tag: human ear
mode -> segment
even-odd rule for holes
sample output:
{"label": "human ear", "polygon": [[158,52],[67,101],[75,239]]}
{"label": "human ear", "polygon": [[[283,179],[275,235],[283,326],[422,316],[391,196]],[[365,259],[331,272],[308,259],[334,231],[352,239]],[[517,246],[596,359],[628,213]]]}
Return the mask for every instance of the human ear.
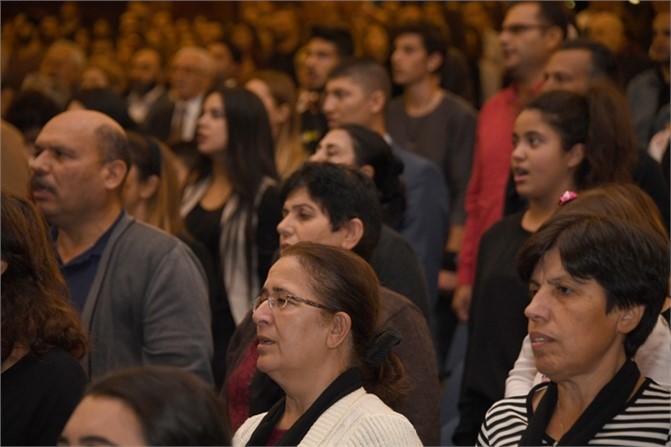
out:
{"label": "human ear", "polygon": [[115,160],[105,164],[103,175],[104,175],[105,187],[106,185],[107,189],[113,190],[118,188],[122,185],[128,171],[128,166],[123,161],[119,160]]}
{"label": "human ear", "polygon": [[577,143],[567,152],[568,162],[568,166],[571,168],[575,168],[581,164],[585,157],[585,145],[582,143]]}
{"label": "human ear", "polygon": [[364,225],[360,218],[352,218],[341,227],[340,231],[344,231],[344,237],[341,243],[341,247],[346,249],[351,250],[357,245],[363,236],[364,229]]}
{"label": "human ear", "polygon": [[331,318],[330,325],[331,326],[327,337],[327,347],[331,349],[337,348],[344,343],[350,333],[351,325],[351,318],[346,312],[338,312]]}
{"label": "human ear", "polygon": [[385,93],[381,90],[374,90],[369,96],[370,109],[371,113],[375,114],[383,112],[385,105]]}
{"label": "human ear", "polygon": [[278,117],[280,122],[284,123],[289,120],[290,115],[291,111],[289,104],[285,103],[284,104],[278,105],[276,109],[277,117]]}
{"label": "human ear", "polygon": [[160,183],[159,177],[155,175],[150,175],[146,180],[141,182],[139,189],[139,194],[142,199],[146,200],[152,197],[156,192]]}
{"label": "human ear", "polygon": [[368,177],[372,179],[373,178],[375,173],[375,169],[372,165],[368,164],[363,164],[359,169]]}
{"label": "human ear", "polygon": [[427,59],[427,70],[431,73],[435,73],[438,69],[443,61],[443,57],[440,53],[436,52],[434,52],[429,55]]}
{"label": "human ear", "polygon": [[640,322],[643,316],[645,308],[643,305],[636,305],[636,306],[623,310],[619,319],[617,327],[618,331],[623,334],[628,334],[636,328]]}

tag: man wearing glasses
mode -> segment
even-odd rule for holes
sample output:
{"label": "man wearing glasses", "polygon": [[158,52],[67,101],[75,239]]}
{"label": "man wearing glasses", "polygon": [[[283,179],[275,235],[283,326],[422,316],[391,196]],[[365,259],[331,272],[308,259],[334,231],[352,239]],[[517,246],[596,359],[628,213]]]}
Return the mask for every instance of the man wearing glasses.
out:
{"label": "man wearing glasses", "polygon": [[[458,260],[458,285],[453,298],[453,309],[461,321],[468,321],[472,287],[475,271],[477,250],[481,236],[488,228],[502,217],[512,144],[511,139],[514,120],[521,106],[539,91],[543,81],[545,63],[566,36],[568,22],[567,13],[558,2],[516,2],[511,5],[505,16],[499,37],[502,49],[504,66],[511,81],[511,85],[494,96],[483,105],[478,121],[472,171],[466,195],[466,219],[463,242]],[[492,369],[495,359],[488,358],[481,346],[474,346],[471,342],[467,350],[459,403],[460,421],[452,439],[458,445],[473,445],[486,411],[492,403],[503,396],[505,380],[495,383],[488,374]]]}

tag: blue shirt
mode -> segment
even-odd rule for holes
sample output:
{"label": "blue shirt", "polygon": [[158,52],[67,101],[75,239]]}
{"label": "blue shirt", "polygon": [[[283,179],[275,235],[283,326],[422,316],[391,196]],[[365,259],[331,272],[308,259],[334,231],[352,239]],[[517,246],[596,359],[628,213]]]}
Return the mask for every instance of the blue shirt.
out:
{"label": "blue shirt", "polygon": [[93,246],[66,264],[63,263],[56,249],[56,242],[58,234],[58,229],[54,225],[51,229],[51,233],[55,251],[59,266],[67,284],[72,302],[74,306],[81,314],[83,310],[88,294],[98,269],[99,263],[107,243],[112,233],[124,214],[123,210],[114,222],[96,242]]}

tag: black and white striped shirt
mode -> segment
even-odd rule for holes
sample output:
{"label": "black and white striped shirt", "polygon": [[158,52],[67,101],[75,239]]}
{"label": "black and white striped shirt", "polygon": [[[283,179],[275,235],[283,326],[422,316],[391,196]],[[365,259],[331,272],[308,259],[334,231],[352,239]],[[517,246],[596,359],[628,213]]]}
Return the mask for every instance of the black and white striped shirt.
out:
{"label": "black and white striped shirt", "polygon": [[[639,447],[648,446],[671,445],[671,390],[648,379],[622,412],[617,415],[609,422],[590,440],[589,445],[619,446]],[[533,413],[531,398],[527,396],[515,396],[498,401],[488,410],[477,440],[477,446],[513,446],[518,444],[528,425],[528,415]],[[553,445],[556,441],[547,436],[543,439],[543,445]],[[536,387],[532,392],[545,389]]]}

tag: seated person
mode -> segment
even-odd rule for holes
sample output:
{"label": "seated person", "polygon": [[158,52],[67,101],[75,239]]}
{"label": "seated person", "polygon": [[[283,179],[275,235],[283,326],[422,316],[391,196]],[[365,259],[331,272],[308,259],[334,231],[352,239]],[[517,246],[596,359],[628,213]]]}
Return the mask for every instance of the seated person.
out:
{"label": "seated person", "polygon": [[[380,235],[380,210],[373,183],[363,173],[328,163],[311,163],[306,164],[285,181],[281,189],[284,217],[278,226],[282,252],[302,240],[350,249],[368,261]],[[406,393],[395,396],[380,397],[394,410],[406,416],[414,426],[421,440],[428,445],[437,445],[439,441],[439,387],[435,353],[427,323],[418,307],[402,296],[382,286],[379,325],[396,330],[403,340],[391,350],[403,363],[405,373]],[[256,332],[250,313],[237,328],[229,346],[227,363],[229,372],[222,393],[225,397],[230,421],[234,431],[250,415],[265,411],[281,397],[281,390],[268,376],[256,371]]]}
{"label": "seated person", "polygon": [[[509,445],[585,445],[596,443],[605,445],[669,445],[671,429],[671,391],[644,376],[632,359],[655,325],[667,295],[669,274],[669,240],[649,227],[612,216],[600,216],[566,210],[553,216],[523,245],[517,260],[517,270],[521,279],[528,284],[531,301],[524,311],[529,320],[528,329],[537,369],[551,380],[533,388],[527,396],[504,398],[493,405],[488,411],[478,436],[477,445],[498,446]],[[644,412],[645,424],[639,419]]]}
{"label": "seated person", "polygon": [[269,411],[250,417],[235,433],[232,446],[255,445],[387,445],[422,446],[421,442],[410,422],[403,416],[390,409],[377,395],[368,393],[363,385],[376,389],[379,394],[395,394],[397,385],[404,375],[402,365],[390,351],[391,346],[399,341],[396,333],[378,329],[377,321],[380,308],[379,283],[373,270],[363,259],[347,250],[308,242],[301,242],[284,250],[279,260],[272,266],[262,291],[253,304],[253,319],[257,329],[258,368],[278,383],[286,394]]}
{"label": "seated person", "polygon": [[143,366],[118,370],[102,376],[92,384],[68,421],[59,439],[59,445],[200,446],[218,446],[230,444],[230,437],[224,428],[222,407],[210,386],[193,373],[175,367],[163,366]]}

